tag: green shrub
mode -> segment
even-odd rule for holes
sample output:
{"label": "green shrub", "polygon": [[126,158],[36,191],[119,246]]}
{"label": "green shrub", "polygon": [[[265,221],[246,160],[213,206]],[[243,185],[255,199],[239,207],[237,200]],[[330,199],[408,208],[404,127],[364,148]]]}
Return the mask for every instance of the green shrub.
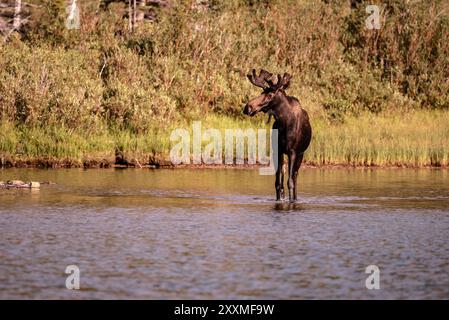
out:
{"label": "green shrub", "polygon": [[44,126],[62,124],[70,128],[88,128],[97,123],[103,88],[96,67],[97,57],[90,52],[86,54],[77,50],[66,50],[61,48],[45,47],[32,47],[20,42],[0,48],[0,117],[5,120],[16,121],[30,125],[40,125]]}
{"label": "green shrub", "polygon": [[[359,4],[352,9],[348,1],[258,0],[209,1],[209,9],[196,10],[190,1],[173,1],[173,6],[158,12],[157,20],[140,23],[134,33],[129,33],[125,1],[113,1],[107,6],[95,1],[79,1],[81,8],[81,29],[65,30],[65,1],[31,0],[35,5],[29,23],[23,31],[0,41],[0,121],[29,130],[58,127],[62,131],[103,135],[106,129],[119,139],[133,135],[140,137],[197,119],[205,119],[211,116],[238,121],[242,119],[242,106],[250,98],[260,93],[260,89],[251,85],[245,75],[253,68],[263,68],[276,73],[290,72],[294,77],[288,93],[297,97],[319,125],[327,124],[332,132],[341,126],[354,126],[357,118],[386,117],[415,113],[418,108],[449,109],[449,5],[447,1],[411,1],[389,0],[377,3],[382,7],[381,30],[365,29],[366,7],[371,1],[355,1]],[[364,128],[357,125],[354,129],[343,127],[354,137]],[[5,145],[10,145],[19,135],[14,135]],[[439,146],[442,142],[437,139],[428,143]],[[441,155],[440,146],[433,154]],[[368,141],[359,144],[365,146],[372,142]],[[446,136],[439,132],[439,140]]]}

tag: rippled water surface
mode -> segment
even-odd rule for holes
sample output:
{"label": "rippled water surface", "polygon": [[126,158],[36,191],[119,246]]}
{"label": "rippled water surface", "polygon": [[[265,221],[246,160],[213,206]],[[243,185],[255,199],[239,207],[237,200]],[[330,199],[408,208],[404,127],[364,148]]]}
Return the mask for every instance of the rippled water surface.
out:
{"label": "rippled water surface", "polygon": [[[274,176],[259,176],[257,170],[230,169],[118,170],[75,170],[0,169],[0,180],[14,179],[56,182],[36,190],[0,190],[0,298],[136,298],[140,299],[203,298],[258,298],[262,299],[345,298],[363,299],[380,298],[414,299],[419,298],[449,299],[449,174],[448,170],[378,169],[301,169],[298,181],[298,203],[274,202]],[[65,267],[73,264],[79,266],[81,273],[81,290],[68,290],[65,286]],[[380,269],[380,290],[368,290],[365,286],[367,265],[377,265]]]}

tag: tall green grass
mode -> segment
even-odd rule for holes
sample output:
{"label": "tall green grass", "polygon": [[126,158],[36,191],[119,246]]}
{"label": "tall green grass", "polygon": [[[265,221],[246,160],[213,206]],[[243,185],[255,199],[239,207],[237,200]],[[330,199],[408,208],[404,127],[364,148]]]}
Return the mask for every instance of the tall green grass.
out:
{"label": "tall green grass", "polygon": [[347,117],[345,123],[330,125],[319,119],[311,120],[314,127],[314,140],[306,156],[307,161],[317,165],[336,164],[362,166],[449,166],[449,125],[448,127],[449,111],[416,111],[408,114],[375,115],[367,113],[358,117]]}
{"label": "tall green grass", "polygon": [[[305,156],[305,163],[311,165],[392,166],[420,167],[427,166],[449,166],[449,127],[446,122],[449,117],[449,111],[419,111],[404,115],[392,115],[376,116],[366,113],[357,117],[347,117],[344,123],[331,123],[320,117],[312,118],[313,138],[311,145]],[[102,134],[91,135],[87,132],[71,131],[63,127],[39,128],[30,128],[26,126],[15,126],[6,122],[0,124],[0,154],[3,164],[35,164],[37,159],[49,161],[48,165],[59,164],[81,166],[85,163],[90,164],[106,163],[114,164],[118,149],[129,164],[169,164],[169,151],[175,142],[170,142],[170,134],[174,128],[188,129],[192,137],[192,123],[184,120],[166,129],[153,128],[145,134],[136,134],[128,130],[104,130]],[[260,116],[253,119],[237,119],[227,116],[211,115],[196,120],[201,121],[202,129],[215,128],[223,131],[227,129],[269,128],[264,117]]]}

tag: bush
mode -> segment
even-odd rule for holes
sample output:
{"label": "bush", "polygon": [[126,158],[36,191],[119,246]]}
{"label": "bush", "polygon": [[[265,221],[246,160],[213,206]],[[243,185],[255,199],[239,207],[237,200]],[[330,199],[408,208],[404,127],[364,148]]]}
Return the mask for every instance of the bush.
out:
{"label": "bush", "polygon": [[352,63],[365,69],[374,69],[379,74],[377,81],[395,86],[401,93],[418,102],[421,106],[439,109],[449,108],[449,41],[449,4],[444,0],[432,1],[420,1],[406,2],[398,0],[389,0],[378,5],[383,8],[381,26],[381,30],[367,30],[364,25],[364,9],[371,1],[361,1],[356,9],[351,11],[345,20],[345,27],[341,37],[345,50],[345,56]]}
{"label": "bush", "polygon": [[210,112],[239,117],[244,103],[259,92],[247,81],[245,74],[253,68],[265,68],[273,72],[291,72],[294,76],[290,92],[303,101],[317,101],[315,106],[303,106],[314,114],[323,113],[329,117],[342,120],[346,114],[356,115],[366,111],[376,113],[397,111],[405,105],[410,109],[420,105],[441,110],[449,107],[449,26],[447,13],[443,12],[445,1],[404,3],[397,0],[388,0],[383,10],[382,28],[378,31],[364,29],[367,1],[357,1],[358,6],[351,8],[346,1],[254,1],[238,0],[224,3],[210,0],[209,9],[199,10],[188,4],[179,3],[160,13],[156,22],[141,23],[133,35],[127,30],[126,9],[123,2],[97,8],[90,2],[82,3],[81,30],[65,30],[61,18],[65,13],[64,1],[45,1],[33,14],[34,20],[23,33],[21,41],[17,36],[1,47],[0,66],[1,118],[31,125],[47,125],[62,123],[70,128],[89,127],[98,122],[143,133],[153,125],[200,116]]}
{"label": "bush", "polygon": [[71,128],[89,128],[97,123],[103,88],[96,67],[97,57],[91,53],[87,55],[77,50],[66,50],[61,48],[45,47],[31,47],[24,43],[19,42],[0,48],[0,115],[3,120],[15,121],[29,125],[47,126],[57,124],[61,124]]}

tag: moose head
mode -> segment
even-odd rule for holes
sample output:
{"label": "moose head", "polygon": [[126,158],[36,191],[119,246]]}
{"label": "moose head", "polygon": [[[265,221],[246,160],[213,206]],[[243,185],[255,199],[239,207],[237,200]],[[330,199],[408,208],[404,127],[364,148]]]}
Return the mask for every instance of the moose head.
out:
{"label": "moose head", "polygon": [[250,82],[254,85],[263,89],[262,94],[250,100],[246,105],[244,109],[243,113],[247,115],[252,116],[261,111],[265,113],[272,109],[274,105],[272,102],[280,95],[285,95],[285,91],[288,87],[290,83],[292,76],[286,72],[282,77],[279,73],[277,76],[277,80],[273,81],[273,74],[265,70],[261,69],[258,77],[256,74],[256,70],[252,69],[252,74],[248,74],[247,76]]}

